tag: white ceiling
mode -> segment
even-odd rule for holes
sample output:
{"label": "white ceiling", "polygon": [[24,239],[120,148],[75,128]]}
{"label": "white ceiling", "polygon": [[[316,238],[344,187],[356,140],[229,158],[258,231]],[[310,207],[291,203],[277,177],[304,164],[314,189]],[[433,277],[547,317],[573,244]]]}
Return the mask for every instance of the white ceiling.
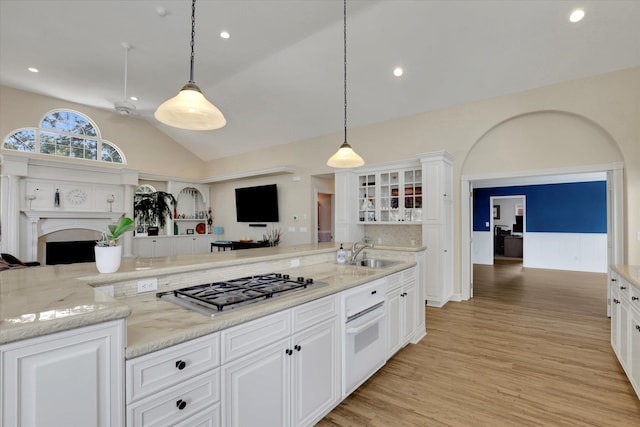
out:
{"label": "white ceiling", "polygon": [[[189,77],[190,0],[0,0],[0,84],[110,110],[123,96],[124,41],[130,43],[128,94],[137,96],[137,116],[152,123],[205,161],[339,131],[343,127],[342,0],[200,0],[196,7],[195,81],[210,101],[220,108],[229,123],[222,130],[201,132],[183,131],[160,125],[152,116],[157,105],[176,94]],[[349,128],[556,83],[640,65],[640,0],[348,0],[348,76]],[[586,10],[586,18],[578,24],[569,24],[568,15],[578,5]],[[398,80],[390,73],[397,64],[405,67],[405,75]],[[231,32],[231,39],[223,40],[218,35],[222,29]],[[157,13],[158,6],[168,11],[164,18]],[[26,71],[31,65],[41,71],[36,74]]]}

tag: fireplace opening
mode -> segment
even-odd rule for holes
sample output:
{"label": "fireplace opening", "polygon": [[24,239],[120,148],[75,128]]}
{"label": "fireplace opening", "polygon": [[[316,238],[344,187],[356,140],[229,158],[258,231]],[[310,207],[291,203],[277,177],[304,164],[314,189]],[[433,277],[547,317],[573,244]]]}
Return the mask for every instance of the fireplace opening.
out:
{"label": "fireplace opening", "polygon": [[88,240],[84,241],[62,241],[46,242],[46,265],[67,264],[86,262],[95,262],[95,255],[94,248],[96,244],[96,240]]}

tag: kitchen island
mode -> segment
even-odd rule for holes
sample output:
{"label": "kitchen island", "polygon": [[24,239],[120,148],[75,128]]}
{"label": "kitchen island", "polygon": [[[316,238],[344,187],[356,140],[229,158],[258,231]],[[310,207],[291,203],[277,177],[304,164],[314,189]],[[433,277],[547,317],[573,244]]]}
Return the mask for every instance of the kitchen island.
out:
{"label": "kitchen island", "polygon": [[[59,266],[51,266],[11,271],[1,274],[0,315],[2,319],[0,336],[3,352],[23,342],[41,339],[116,322],[114,327],[123,329],[110,340],[102,340],[117,347],[119,336],[126,337],[126,344],[121,344],[123,356],[111,370],[111,390],[122,382],[124,361],[155,354],[196,339],[217,336],[219,332],[304,305],[406,270],[423,263],[424,247],[380,247],[370,251],[375,257],[396,259],[397,263],[387,268],[377,269],[335,264],[336,245],[330,244],[313,244],[204,254],[186,257],[143,259],[125,259],[117,273],[106,275],[97,274],[94,263]],[[210,318],[156,298],[156,292],[175,289],[183,286],[270,272],[282,272],[297,276],[312,277],[323,285],[255,304]],[[423,305],[417,314],[418,325],[411,325],[410,338],[414,343],[425,335]],[[107,389],[101,398],[111,395],[110,420],[121,420],[123,408],[116,408],[119,398]],[[157,290],[137,294],[139,281],[157,280]],[[418,282],[414,296],[415,307],[420,308],[418,301],[423,300],[422,282]],[[119,395],[125,394],[121,383]],[[340,400],[331,403],[332,407]]]}

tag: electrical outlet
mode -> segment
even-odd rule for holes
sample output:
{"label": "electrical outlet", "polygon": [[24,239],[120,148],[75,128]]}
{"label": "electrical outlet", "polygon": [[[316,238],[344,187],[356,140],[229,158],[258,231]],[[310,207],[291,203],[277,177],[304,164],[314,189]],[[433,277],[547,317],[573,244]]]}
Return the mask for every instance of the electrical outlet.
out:
{"label": "electrical outlet", "polygon": [[139,293],[153,291],[157,290],[158,286],[158,279],[156,278],[152,278],[148,279],[140,280],[137,283],[137,292]]}
{"label": "electrical outlet", "polygon": [[296,259],[291,259],[290,264],[291,267],[299,267],[300,265],[300,259],[298,258]]}

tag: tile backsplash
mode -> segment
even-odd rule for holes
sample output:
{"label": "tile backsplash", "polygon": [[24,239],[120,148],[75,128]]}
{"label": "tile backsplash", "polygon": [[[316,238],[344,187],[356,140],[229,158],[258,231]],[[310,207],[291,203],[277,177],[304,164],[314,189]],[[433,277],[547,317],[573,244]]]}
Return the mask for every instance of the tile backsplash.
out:
{"label": "tile backsplash", "polygon": [[367,224],[364,226],[365,234],[367,237],[371,238],[374,244],[394,245],[403,246],[408,246],[412,245],[412,241],[415,241],[415,246],[422,246],[422,225],[373,225]]}

